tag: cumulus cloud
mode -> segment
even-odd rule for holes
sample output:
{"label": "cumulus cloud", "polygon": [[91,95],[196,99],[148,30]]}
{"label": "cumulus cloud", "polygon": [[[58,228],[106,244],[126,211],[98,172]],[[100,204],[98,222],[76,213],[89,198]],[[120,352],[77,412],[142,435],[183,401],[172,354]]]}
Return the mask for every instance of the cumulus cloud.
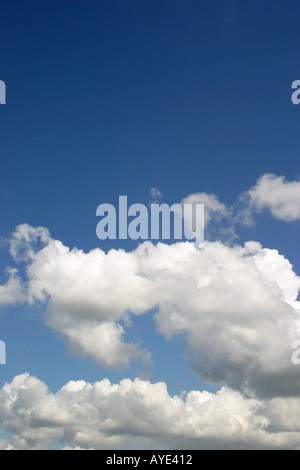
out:
{"label": "cumulus cloud", "polygon": [[[237,237],[234,224],[232,208],[221,202],[215,194],[210,194],[202,192],[203,193],[194,193],[182,199],[181,204],[204,204],[204,215],[205,237],[206,240],[221,240],[227,243],[232,243]],[[195,212],[193,215],[193,223],[195,226]],[[187,218],[185,222],[190,222]]]}
{"label": "cumulus cloud", "polygon": [[141,359],[144,363],[152,364],[151,355],[149,351],[138,349],[138,345],[132,343],[128,344],[124,342],[124,336],[125,330],[120,324],[113,322],[85,321],[79,322],[73,321],[72,317],[60,314],[63,311],[57,311],[52,306],[47,315],[47,321],[48,325],[62,334],[67,341],[71,352],[84,357],[89,356],[95,361],[105,367],[110,368],[123,368],[127,367],[132,359]]}
{"label": "cumulus cloud", "polygon": [[[297,448],[299,444],[300,430],[299,426],[300,408],[299,398],[291,399],[287,402],[281,399],[277,399],[270,402],[246,398],[240,394],[225,387],[215,394],[204,391],[191,391],[184,398],[176,396],[171,397],[164,382],[153,384],[147,381],[124,379],[118,384],[113,384],[107,379],[91,384],[84,381],[71,381],[54,394],[49,391],[45,383],[25,373],[14,378],[11,383],[6,383],[0,391],[0,420],[2,425],[13,437],[10,442],[2,441],[1,448],[28,449],[45,449],[54,439],[67,449],[73,448],[84,449],[109,449],[158,448],[162,449],[223,448],[258,448]],[[286,412],[286,405],[291,405],[292,415]]]}
{"label": "cumulus cloud", "polygon": [[34,258],[35,253],[43,246],[45,246],[50,240],[50,234],[47,228],[41,227],[33,227],[28,224],[23,224],[18,226],[10,239],[10,248],[9,250],[12,257],[18,262],[23,261],[29,261]]}
{"label": "cumulus cloud", "polygon": [[[135,251],[112,250],[106,253],[98,248],[87,253],[77,249],[70,249],[61,242],[53,239],[45,231],[27,226],[19,226],[12,237],[12,253],[17,261],[21,258],[26,260],[26,276],[21,285],[22,296],[26,295],[28,303],[38,301],[45,304],[47,324],[62,335],[73,352],[92,358],[101,365],[108,367],[127,367],[131,360],[139,359],[151,363],[150,352],[139,348],[139,344],[125,343],[126,319],[156,309],[155,319],[158,331],[168,339],[176,335],[185,335],[187,347],[186,353],[191,359],[191,368],[204,379],[212,383],[225,385],[247,395],[268,396],[293,396],[298,394],[300,379],[297,369],[291,362],[291,344],[299,335],[299,303],[297,299],[300,287],[300,280],[289,261],[275,250],[264,249],[259,243],[249,242],[244,246],[226,246],[220,242],[206,242],[202,250],[197,250],[192,243],[162,244],[142,243]],[[9,291],[8,283],[4,288]],[[41,246],[35,249],[38,242]]]}
{"label": "cumulus cloud", "polygon": [[[290,352],[291,338],[297,335],[299,324],[299,303],[297,299],[300,283],[289,262],[273,250],[263,249],[259,244],[251,242],[242,247],[229,248],[219,243],[207,244],[203,251],[192,254],[193,263],[185,265],[185,274],[172,290],[172,298],[160,305],[156,319],[160,332],[169,338],[177,334],[185,334],[187,342],[187,354],[193,358],[192,367],[203,379],[221,384],[225,383],[235,389],[248,393],[252,391],[259,394],[274,395],[296,394],[300,383],[298,371],[291,365]],[[168,274],[169,285],[175,281]]]}
{"label": "cumulus cloud", "polygon": [[269,209],[274,217],[286,221],[294,221],[300,219],[300,181],[286,181],[285,177],[272,174],[265,174],[259,178],[255,186],[248,191],[248,194],[250,198],[250,205],[259,211],[265,209]]}
{"label": "cumulus cloud", "polygon": [[[278,176],[271,173],[267,173],[260,176],[254,186],[239,195],[232,203],[227,205],[220,201],[217,195],[204,192],[193,193],[182,199],[180,204],[204,204],[205,218],[205,238],[211,240],[221,240],[227,243],[233,243],[238,237],[236,231],[237,225],[254,226],[254,217],[256,213],[268,209],[274,217],[280,220],[288,222],[294,221],[300,219],[300,181],[287,181],[284,176]],[[158,203],[162,196],[160,192],[157,188],[150,188],[151,202]]]}
{"label": "cumulus cloud", "polygon": [[[71,351],[84,356],[89,355],[101,365],[114,368],[127,367],[132,359],[140,358],[146,362],[151,363],[151,356],[148,351],[140,350],[138,344],[126,344],[123,339],[125,331],[120,321],[126,319],[127,310],[137,313],[147,310],[150,304],[144,280],[135,273],[136,258],[123,252],[111,251],[107,256],[102,250],[94,250],[86,254],[82,251],[75,249],[71,250],[59,241],[44,237],[47,231],[21,224],[11,236],[11,253],[16,262],[27,260],[27,279],[21,286],[22,293],[26,292],[28,303],[43,302],[47,305],[46,323],[61,334],[67,341]],[[14,294],[8,282],[3,288],[7,297],[12,297]],[[37,243],[41,248],[36,250]],[[139,289],[139,296],[135,295]]]}
{"label": "cumulus cloud", "polygon": [[224,204],[220,202],[217,196],[213,194],[208,194],[203,192],[201,193],[194,193],[182,199],[182,204],[204,204],[205,214],[205,226],[207,227],[212,218],[217,219],[221,219],[228,216],[229,214],[228,210]]}
{"label": "cumulus cloud", "polygon": [[23,288],[22,281],[18,274],[18,270],[13,268],[7,268],[6,271],[8,278],[8,280],[5,285],[0,285],[0,305],[13,305],[20,302],[26,302],[27,298],[26,292]]}
{"label": "cumulus cloud", "polygon": [[[16,266],[6,268],[7,282],[0,286],[0,305],[37,304],[43,309],[46,323],[64,339],[72,353],[91,358],[100,365],[109,368],[126,368],[136,359],[152,365],[151,352],[143,349],[143,344],[126,342],[126,332],[136,316],[155,311],[154,318],[158,332],[168,340],[180,335],[186,340],[186,356],[190,358],[190,368],[203,379],[223,387],[217,394],[192,390],[184,397],[170,397],[165,383],[152,384],[146,381],[125,379],[118,384],[112,384],[106,379],[91,385],[83,381],[70,382],[55,394],[49,391],[46,384],[28,374],[17,376],[0,390],[0,424],[13,438],[0,440],[0,449],[46,448],[52,441],[59,441],[66,449],[113,448],[299,448],[300,372],[291,362],[292,344],[300,335],[300,280],[289,261],[276,250],[262,247],[260,243],[251,241],[242,246],[224,243],[224,230],[234,238],[234,224],[239,218],[250,223],[255,212],[268,208],[276,218],[286,221],[300,219],[299,182],[287,182],[283,177],[267,174],[258,179],[256,185],[244,194],[244,213],[226,206],[214,195],[203,193],[191,194],[180,203],[205,203],[206,233],[213,235],[215,229],[223,231],[218,241],[206,241],[200,251],[191,243],[158,244],[142,243],[133,251],[111,250],[106,253],[98,248],[86,253],[76,248],[72,249],[52,238],[47,228],[19,225],[9,239],[9,250]],[[152,187],[151,198],[161,198],[159,191]]]}

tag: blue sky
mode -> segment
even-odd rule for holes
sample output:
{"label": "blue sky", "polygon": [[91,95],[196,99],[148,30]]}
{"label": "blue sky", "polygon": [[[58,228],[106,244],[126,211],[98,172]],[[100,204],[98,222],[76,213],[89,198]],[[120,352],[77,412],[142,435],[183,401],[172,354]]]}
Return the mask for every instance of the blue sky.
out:
{"label": "blue sky", "polygon": [[[106,251],[122,249],[128,254],[139,246],[139,241],[100,241],[96,236],[96,207],[103,203],[117,204],[119,195],[127,195],[129,203],[149,204],[151,187],[158,188],[165,203],[172,204],[199,193],[214,194],[227,209],[218,211],[223,217],[212,237],[207,226],[207,236],[210,242],[218,241],[231,249],[248,241],[260,242],[264,248],[277,251],[294,266],[282,269],[279,257],[271,272],[290,272],[288,280],[271,279],[268,288],[278,281],[282,289],[295,290],[300,272],[299,241],[299,137],[300,108],[291,103],[291,83],[300,77],[298,54],[300,6],[297,1],[238,0],[144,1],[32,1],[13,1],[1,3],[1,58],[0,77],[7,85],[7,104],[0,107],[0,135],[1,285],[6,286],[8,265],[15,268],[27,289],[29,261],[18,263],[8,253],[11,235],[20,224],[48,228],[52,240],[59,240],[65,247],[76,248],[86,254],[97,248]],[[39,281],[43,283],[48,300],[1,301],[0,337],[7,345],[7,364],[0,369],[0,387],[25,372],[45,383],[54,394],[70,380],[99,381],[107,377],[115,384],[126,378],[165,382],[170,396],[193,390],[215,393],[224,385],[244,396],[245,387],[227,377],[236,362],[216,364],[216,351],[199,347],[201,336],[193,338],[193,328],[206,328],[188,317],[191,326],[184,332],[175,330],[167,340],[172,311],[166,312],[173,300],[172,295],[152,306],[149,292],[147,300],[150,306],[137,315],[130,313],[131,326],[121,319],[126,343],[136,343],[151,352],[153,364],[132,360],[127,368],[111,369],[88,354],[83,358],[80,350],[69,350],[71,333],[44,321],[49,302],[57,310],[67,300],[49,287],[64,271],[58,270],[51,281],[45,280],[42,266]],[[0,427],[18,436],[12,445],[26,448],[28,443],[21,432],[7,424],[0,409]],[[191,288],[171,308],[194,311],[188,300],[197,295]],[[61,445],[84,446],[80,440],[71,441],[57,436],[36,443],[36,447],[50,445],[53,440]],[[251,212],[252,224],[238,223],[237,217],[242,206]],[[274,175],[271,192],[259,183],[259,178],[267,174]],[[156,446],[152,441],[144,441],[136,434],[136,446]],[[207,354],[209,366],[203,371],[200,354]],[[235,238],[225,241],[223,229],[228,227]],[[202,436],[202,445],[221,446]],[[257,382],[253,379],[253,395],[260,398]],[[185,282],[189,269],[181,255]],[[92,438],[86,446],[97,447],[97,439]],[[224,251],[223,270],[230,268]],[[114,444],[134,447],[134,441]],[[163,311],[155,324],[154,318],[160,307]],[[294,446],[283,437],[282,446]],[[191,371],[191,357],[198,363]],[[224,345],[223,357],[231,356]],[[298,384],[291,395],[298,396]],[[161,275],[155,271],[151,282]],[[265,256],[258,250],[255,259]],[[249,189],[254,187],[255,195],[250,196]],[[217,308],[207,304],[208,312]],[[239,198],[243,192],[245,199],[242,203]],[[177,269],[175,260],[172,273]]]}

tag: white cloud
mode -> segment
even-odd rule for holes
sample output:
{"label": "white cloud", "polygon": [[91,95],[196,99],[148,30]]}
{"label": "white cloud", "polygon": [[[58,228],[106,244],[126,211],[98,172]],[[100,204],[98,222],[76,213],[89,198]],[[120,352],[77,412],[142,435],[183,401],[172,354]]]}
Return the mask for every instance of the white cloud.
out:
{"label": "white cloud", "polygon": [[93,360],[106,367],[111,368],[122,368],[127,367],[132,359],[140,359],[148,364],[152,364],[151,355],[147,350],[138,350],[138,345],[134,344],[126,344],[123,338],[125,331],[121,325],[114,322],[103,322],[91,321],[79,322],[73,321],[71,316],[67,317],[54,309],[47,314],[47,325],[58,331],[64,336],[68,343],[70,351],[78,355],[85,357],[89,355]]}
{"label": "white cloud", "polygon": [[[215,194],[208,194],[203,192],[201,193],[197,193],[191,194],[183,199],[182,198],[181,204],[204,204],[204,215],[205,235],[205,239],[214,241],[217,240],[221,240],[227,243],[231,243],[238,238],[237,237],[233,221],[233,213],[232,209],[221,202]],[[193,223],[195,227],[195,212],[193,215]],[[189,219],[184,222],[190,224]]]}
{"label": "white cloud", "polygon": [[[158,332],[168,340],[177,335],[184,335],[186,342],[186,354],[190,359],[191,367],[203,380],[225,386],[217,394],[195,391],[179,397],[169,397],[165,383],[154,384],[137,379],[133,381],[126,379],[114,386],[106,379],[98,383],[70,382],[55,394],[50,393],[45,383],[25,373],[0,389],[0,425],[14,437],[0,440],[0,449],[44,448],[55,439],[68,449],[109,448],[299,448],[300,429],[299,372],[291,360],[291,344],[300,335],[300,280],[289,261],[277,251],[264,248],[257,242],[249,242],[242,246],[228,246],[221,242],[205,242],[203,250],[197,250],[192,243],[160,244],[142,243],[135,251],[111,250],[107,253],[98,248],[86,253],[76,248],[71,249],[51,237],[47,228],[24,225],[17,227],[10,239],[10,252],[17,267],[7,268],[8,280],[0,289],[0,305],[11,305],[26,302],[30,304],[38,303],[45,310],[45,322],[64,339],[72,353],[91,358],[102,366],[110,368],[125,368],[138,358],[151,365],[151,354],[138,343],[126,343],[126,331],[135,317],[156,309],[154,317]],[[268,207],[274,216],[283,220],[300,219],[298,182],[289,183],[273,175],[263,175],[248,193],[250,203],[245,210],[249,221],[253,211]],[[229,209],[213,195],[198,193],[183,199],[181,203],[204,203],[206,208],[206,226],[212,227],[220,222],[219,228],[235,220],[233,208]]]}
{"label": "white cloud", "polygon": [[300,181],[293,181],[289,182],[282,176],[277,176],[273,174],[265,174],[259,178],[255,186],[248,191],[250,198],[252,207],[254,207],[259,211],[268,208],[274,217],[286,221],[294,221],[300,219]]}
{"label": "white cloud", "polygon": [[[293,395],[298,393],[300,382],[299,374],[291,362],[291,345],[299,333],[299,303],[297,299],[300,286],[300,280],[287,260],[275,250],[263,249],[259,243],[250,242],[243,246],[228,247],[220,242],[206,242],[203,250],[197,250],[192,243],[163,244],[153,245],[150,241],[140,245],[135,251],[128,253],[122,250],[111,250],[106,254],[98,248],[87,253],[77,249],[70,250],[59,241],[44,237],[45,231],[21,226],[12,237],[13,255],[19,260],[19,242],[23,253],[30,253],[26,271],[27,277],[21,287],[23,295],[25,290],[29,302],[39,301],[47,303],[46,321],[49,326],[62,334],[72,351],[84,356],[88,355],[105,367],[127,367],[133,358],[151,362],[150,351],[140,350],[138,344],[124,342],[125,323],[130,313],[132,318],[155,308],[157,312],[155,318],[159,332],[167,338],[180,334],[185,334],[187,345],[187,355],[192,358],[192,369],[204,379],[214,383],[223,384],[245,393],[273,396]],[[36,251],[35,247],[41,232],[46,245]],[[34,246],[28,237],[30,232]]]}
{"label": "white cloud", "polygon": [[35,252],[39,250],[43,246],[47,244],[50,240],[50,235],[48,229],[41,227],[33,227],[28,224],[22,224],[17,227],[10,240],[10,253],[13,258],[17,261],[29,261],[34,258]]}
{"label": "white cloud", "polygon": [[203,192],[201,193],[195,193],[188,196],[182,199],[181,204],[204,204],[205,214],[205,226],[207,227],[212,218],[214,218],[214,220],[228,217],[229,213],[228,210],[224,204],[220,202],[217,196],[213,194],[208,194]]}
{"label": "white cloud", "polygon": [[8,276],[8,280],[5,285],[0,285],[0,305],[13,305],[20,302],[26,302],[27,298],[26,292],[23,287],[22,282],[18,274],[18,269],[8,268],[6,270]]}
{"label": "white cloud", "polygon": [[[187,340],[187,354],[191,357],[195,357],[192,362],[193,369],[204,379],[222,384],[226,383],[231,387],[247,393],[253,391],[260,394],[275,395],[294,394],[299,386],[299,373],[291,364],[290,357],[291,338],[298,335],[299,321],[299,303],[296,301],[300,285],[299,278],[293,273],[291,265],[274,250],[264,250],[258,243],[249,243],[244,247],[229,248],[219,243],[206,244],[205,249],[192,256],[193,262],[189,264],[184,261],[179,263],[186,274],[176,282],[169,272],[167,276],[172,297],[167,302],[161,303],[156,319],[160,332],[169,338],[176,334],[185,333]],[[278,274],[283,265],[285,269]],[[173,289],[170,285],[175,282]]]}
{"label": "white cloud", "polygon": [[[135,317],[156,309],[155,320],[158,332],[168,340],[177,335],[184,335],[186,342],[186,354],[190,359],[191,368],[204,380],[224,386],[217,394],[195,391],[180,397],[170,397],[164,383],[155,384],[137,379],[133,381],[126,379],[114,386],[106,379],[98,383],[70,382],[55,394],[50,393],[45,383],[25,373],[0,389],[0,426],[14,436],[12,440],[0,439],[0,449],[44,448],[54,440],[59,440],[66,449],[117,448],[299,448],[300,428],[299,371],[291,361],[291,344],[300,335],[300,304],[298,300],[300,281],[289,261],[277,251],[264,248],[257,242],[249,242],[242,246],[228,246],[221,242],[205,242],[203,250],[197,250],[192,243],[160,244],[142,243],[135,251],[111,250],[107,253],[98,248],[87,253],[75,248],[71,249],[51,237],[47,228],[24,225],[17,227],[10,239],[10,252],[17,267],[7,268],[8,280],[0,289],[0,305],[13,305],[21,302],[38,303],[45,311],[45,323],[63,337],[72,353],[86,357],[90,357],[100,365],[110,368],[127,368],[132,360],[141,360],[151,364],[151,353],[137,343],[126,343],[126,330]],[[268,174],[262,176],[248,193],[248,204],[242,216],[250,221],[254,210],[269,208],[275,217],[287,221],[300,219],[299,196],[300,182],[288,182],[282,177]],[[183,199],[181,203],[204,203],[206,208],[206,226],[210,229],[220,222],[219,229],[237,219],[232,208],[228,208],[213,195],[198,193]],[[156,191],[152,197],[161,197]]]}
{"label": "white cloud", "polygon": [[84,381],[70,382],[53,395],[44,383],[26,373],[14,378],[11,383],[6,383],[0,391],[0,418],[2,426],[13,435],[11,442],[4,441],[1,447],[19,449],[44,449],[54,440],[59,441],[66,448],[90,449],[157,448],[163,449],[222,448],[298,448],[300,433],[299,423],[300,413],[299,398],[287,401],[280,399],[271,402],[245,398],[237,392],[224,388],[215,394],[204,391],[191,391],[184,397],[169,396],[165,382],[152,384],[148,381],[123,379],[119,384],[113,384],[107,379],[91,384]]}

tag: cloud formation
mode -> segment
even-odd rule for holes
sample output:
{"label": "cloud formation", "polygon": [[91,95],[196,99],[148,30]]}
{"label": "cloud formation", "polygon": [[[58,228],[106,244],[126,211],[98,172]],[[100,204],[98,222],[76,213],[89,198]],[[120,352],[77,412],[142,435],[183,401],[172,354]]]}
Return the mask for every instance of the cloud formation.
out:
{"label": "cloud formation", "polygon": [[250,196],[250,205],[257,210],[269,209],[274,217],[287,222],[295,221],[300,219],[300,181],[286,181],[285,177],[272,174],[265,174],[259,178],[255,186],[248,191],[248,195]]}
{"label": "cloud formation", "polygon": [[[11,441],[1,441],[0,446],[4,449],[44,449],[55,440],[68,448],[95,449],[131,449],[142,448],[179,449],[208,448],[215,449],[257,448],[298,448],[300,435],[299,418],[300,403],[298,398],[288,400],[276,399],[268,402],[245,398],[240,394],[225,387],[215,394],[204,391],[191,391],[184,398],[168,394],[166,384],[162,382],[153,384],[139,379],[132,380],[124,379],[118,384],[113,384],[107,379],[91,384],[84,381],[71,381],[54,394],[49,392],[45,383],[26,373],[14,378],[11,383],[6,383],[0,391],[0,420],[3,427],[14,436]],[[293,410],[292,414],[286,412],[287,407]]]}
{"label": "cloud formation", "polygon": [[0,286],[0,306],[24,303],[39,306],[43,311],[46,324],[64,339],[72,353],[92,359],[102,367],[125,369],[136,359],[152,365],[151,351],[145,350],[141,342],[126,342],[126,333],[136,316],[152,314],[158,331],[167,341],[178,335],[184,337],[191,369],[204,380],[222,387],[217,394],[193,391],[179,397],[170,397],[165,383],[152,384],[146,381],[125,379],[118,384],[111,384],[108,379],[92,384],[82,381],[70,382],[55,394],[49,391],[46,384],[28,374],[17,376],[0,390],[0,426],[13,435],[12,439],[0,439],[0,449],[46,448],[52,441],[58,441],[66,448],[188,448],[298,448],[300,435],[299,420],[299,397],[300,377],[298,369],[291,361],[293,341],[299,339],[300,325],[300,280],[289,261],[276,250],[265,248],[258,242],[250,241],[242,245],[224,242],[224,232],[235,236],[234,225],[239,219],[251,220],[255,212],[268,208],[275,217],[286,222],[300,219],[298,182],[287,182],[283,177],[267,174],[258,179],[256,185],[244,194],[244,212],[224,205],[215,195],[200,193],[189,195],[181,203],[204,203],[206,208],[206,227],[211,235],[217,229],[220,236],[214,241],[206,241],[200,251],[193,243],[185,242],[170,244],[144,242],[132,251],[95,249],[88,252],[66,246],[60,241],[52,238],[48,229],[24,224],[17,227],[9,240],[9,250],[15,266],[6,268],[7,282]]}
{"label": "cloud formation", "polygon": [[52,239],[45,229],[22,225],[17,228],[11,239],[11,254],[17,262],[21,260],[26,263],[26,279],[21,279],[16,270],[3,288],[8,300],[14,295],[16,286],[20,286],[20,297],[16,296],[16,301],[25,297],[29,303],[38,302],[44,303],[46,311],[45,318],[48,325],[62,335],[72,351],[83,356],[89,356],[102,366],[116,368],[128,367],[131,360],[141,359],[151,364],[151,352],[139,348],[139,344],[125,343],[124,336],[128,316],[142,315],[156,308],[155,319],[159,332],[168,339],[176,335],[184,335],[187,345],[186,354],[192,358],[191,367],[203,379],[215,384],[226,385],[245,394],[257,394],[263,396],[292,396],[298,393],[300,380],[297,370],[291,363],[291,344],[297,337],[299,329],[299,303],[297,299],[300,287],[300,278],[295,274],[289,261],[275,250],[264,249],[259,243],[249,242],[242,246],[229,247],[219,242],[206,242],[202,250],[197,250],[192,243],[162,244],[142,243],[135,251],[113,250],[106,253],[99,249],[85,253],[81,250],[68,248],[59,241]]}
{"label": "cloud formation", "polygon": [[216,239],[233,241],[237,236],[235,230],[237,224],[242,224],[247,226],[254,225],[254,215],[265,210],[269,210],[273,217],[286,222],[292,222],[300,219],[300,180],[289,181],[283,176],[278,176],[270,173],[266,173],[258,178],[256,184],[248,190],[239,195],[237,199],[232,204],[227,206],[221,202],[215,194],[199,193],[191,194],[182,200],[183,203],[201,203],[205,204],[205,221],[206,235],[212,240]]}
{"label": "cloud formation", "polygon": [[208,194],[203,192],[201,193],[194,193],[182,199],[182,204],[204,204],[205,214],[205,226],[207,227],[211,219],[218,220],[228,217],[229,212],[225,205],[221,202],[219,200],[217,196],[213,194]]}

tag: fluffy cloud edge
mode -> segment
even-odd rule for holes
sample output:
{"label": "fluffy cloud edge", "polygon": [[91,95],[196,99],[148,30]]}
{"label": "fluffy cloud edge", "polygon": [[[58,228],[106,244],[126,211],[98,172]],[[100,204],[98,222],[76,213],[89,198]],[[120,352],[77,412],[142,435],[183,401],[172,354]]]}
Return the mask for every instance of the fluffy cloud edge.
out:
{"label": "fluffy cloud edge", "polygon": [[[15,377],[0,390],[0,417],[1,427],[14,436],[9,440],[0,440],[0,449],[46,449],[54,441],[60,442],[61,448],[70,449],[261,449],[295,449],[299,448],[300,428],[300,399],[283,400],[279,399],[265,401],[245,398],[237,392],[224,387],[215,394],[204,391],[191,391],[183,396],[169,396],[165,382],[153,383],[139,379],[124,379],[118,384],[112,384],[107,378],[93,384],[82,381],[70,381],[54,394],[49,391],[45,383],[26,373]],[[289,404],[293,410],[293,415],[286,413]]]}
{"label": "fluffy cloud edge", "polygon": [[[276,251],[263,248],[258,242],[247,242],[244,246],[236,245],[231,247],[219,242],[205,242],[203,250],[197,250],[194,244],[186,242],[169,245],[146,242],[133,251],[111,250],[107,253],[98,248],[86,253],[81,250],[68,248],[60,241],[52,239],[47,229],[22,225],[17,228],[11,239],[11,252],[17,262],[26,263],[26,278],[22,280],[16,270],[11,271],[11,279],[2,288],[5,292],[4,300],[15,296],[16,302],[23,298],[29,303],[37,302],[46,309],[45,317],[47,325],[59,333],[66,341],[71,351],[84,357],[89,357],[106,368],[128,368],[132,360],[140,359],[151,365],[151,353],[140,348],[138,343],[126,343],[124,339],[126,318],[144,314],[156,308],[155,319],[159,332],[167,338],[184,333],[187,346],[187,355],[192,358],[191,368],[204,380],[220,385],[225,385],[247,394],[268,394],[272,396],[291,396],[298,392],[300,381],[297,371],[291,360],[291,344],[299,335],[299,303],[297,299],[300,287],[300,280],[289,261]],[[16,287],[20,286],[19,298],[16,294]]]}
{"label": "fluffy cloud edge", "polygon": [[268,208],[273,216],[278,219],[286,222],[290,222],[300,220],[300,180],[289,181],[283,176],[278,176],[271,173],[267,173],[258,178],[257,183],[247,193],[250,199],[250,207],[259,212]]}

